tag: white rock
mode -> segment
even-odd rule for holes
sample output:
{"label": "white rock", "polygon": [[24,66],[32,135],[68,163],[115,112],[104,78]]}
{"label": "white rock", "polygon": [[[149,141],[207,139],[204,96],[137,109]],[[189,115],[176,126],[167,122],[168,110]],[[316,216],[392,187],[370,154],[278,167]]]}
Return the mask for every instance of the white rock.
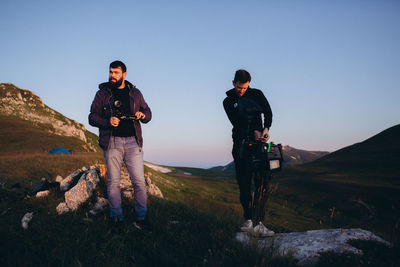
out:
{"label": "white rock", "polygon": [[247,244],[256,241],[261,249],[273,246],[279,255],[284,255],[291,251],[292,251],[295,258],[299,260],[298,265],[314,265],[318,260],[321,252],[328,252],[328,251],[341,254],[341,253],[348,252],[356,254],[362,254],[362,251],[346,243],[350,240],[370,240],[380,242],[389,246],[390,243],[368,231],[357,228],[355,229],[334,229],[312,230],[304,232],[297,232],[276,234],[272,237],[264,238],[262,239],[252,238],[250,234],[245,232],[236,233],[236,239],[241,242]]}
{"label": "white rock", "polygon": [[89,170],[84,173],[81,177],[78,182],[75,186],[65,193],[65,201],[67,205],[71,210],[75,210],[91,196],[97,184],[100,180],[96,170]]}
{"label": "white rock", "polygon": [[168,168],[156,165],[146,162],[143,164],[153,169],[154,170],[158,171],[162,173],[167,173],[172,172],[172,170]]}
{"label": "white rock", "polygon": [[61,202],[56,208],[56,210],[58,214],[59,215],[63,214],[70,211],[70,210],[65,202]]}
{"label": "white rock", "polygon": [[37,192],[36,197],[38,198],[48,196],[50,192],[50,190],[47,190],[43,191]]}
{"label": "white rock", "polygon": [[33,216],[33,212],[29,212],[31,213],[26,213],[21,220],[22,227],[23,229],[27,229],[28,227],[28,223],[32,220]]}

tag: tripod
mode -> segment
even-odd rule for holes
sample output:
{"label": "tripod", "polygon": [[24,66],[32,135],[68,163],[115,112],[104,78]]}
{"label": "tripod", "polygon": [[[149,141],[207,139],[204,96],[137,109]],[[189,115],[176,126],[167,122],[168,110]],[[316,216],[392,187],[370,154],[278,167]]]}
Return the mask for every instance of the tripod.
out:
{"label": "tripod", "polygon": [[254,182],[254,188],[251,193],[252,198],[251,199],[251,210],[252,218],[254,222],[258,222],[263,220],[265,215],[265,206],[267,202],[271,192],[270,187],[270,182],[272,178],[272,174],[267,165],[267,159],[262,157],[257,159],[257,156],[252,155],[252,160],[251,164],[252,172],[252,179]]}

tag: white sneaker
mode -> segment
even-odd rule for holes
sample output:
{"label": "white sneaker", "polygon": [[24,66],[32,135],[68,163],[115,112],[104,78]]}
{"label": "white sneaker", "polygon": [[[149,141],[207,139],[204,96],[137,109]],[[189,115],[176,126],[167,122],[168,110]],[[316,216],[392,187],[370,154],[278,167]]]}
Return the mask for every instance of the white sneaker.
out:
{"label": "white sneaker", "polygon": [[260,221],[257,226],[255,226],[253,230],[253,234],[254,236],[267,237],[273,236],[275,234],[274,231],[271,230],[264,226],[262,222]]}
{"label": "white sneaker", "polygon": [[240,228],[241,231],[248,232],[252,232],[253,230],[253,225],[252,220],[246,220]]}

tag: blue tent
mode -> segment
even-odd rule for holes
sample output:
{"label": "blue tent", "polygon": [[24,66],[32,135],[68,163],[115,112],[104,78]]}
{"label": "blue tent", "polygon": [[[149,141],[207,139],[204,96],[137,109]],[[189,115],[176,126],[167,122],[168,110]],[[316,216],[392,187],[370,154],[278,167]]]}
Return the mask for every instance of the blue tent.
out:
{"label": "blue tent", "polygon": [[59,148],[54,148],[49,151],[49,154],[70,154],[70,152],[64,148],[58,147]]}

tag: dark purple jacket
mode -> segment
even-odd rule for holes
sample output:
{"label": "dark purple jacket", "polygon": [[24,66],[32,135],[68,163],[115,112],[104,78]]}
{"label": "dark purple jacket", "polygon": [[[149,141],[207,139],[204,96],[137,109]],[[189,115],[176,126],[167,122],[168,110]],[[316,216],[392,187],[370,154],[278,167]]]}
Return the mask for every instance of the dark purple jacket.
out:
{"label": "dark purple jacket", "polygon": [[[91,106],[89,117],[89,124],[99,128],[99,144],[103,151],[107,149],[112,133],[114,127],[110,125],[111,112],[111,108],[114,102],[110,87],[108,81],[99,85],[99,89],[96,94]],[[145,118],[139,121],[145,124],[151,120],[152,114],[151,110],[145,101],[142,94],[133,84],[126,80],[125,83],[129,89],[130,103],[131,114],[134,114],[139,111],[145,114]],[[138,120],[134,120],[134,125],[137,141],[140,147],[143,147],[143,142],[141,126]]]}

